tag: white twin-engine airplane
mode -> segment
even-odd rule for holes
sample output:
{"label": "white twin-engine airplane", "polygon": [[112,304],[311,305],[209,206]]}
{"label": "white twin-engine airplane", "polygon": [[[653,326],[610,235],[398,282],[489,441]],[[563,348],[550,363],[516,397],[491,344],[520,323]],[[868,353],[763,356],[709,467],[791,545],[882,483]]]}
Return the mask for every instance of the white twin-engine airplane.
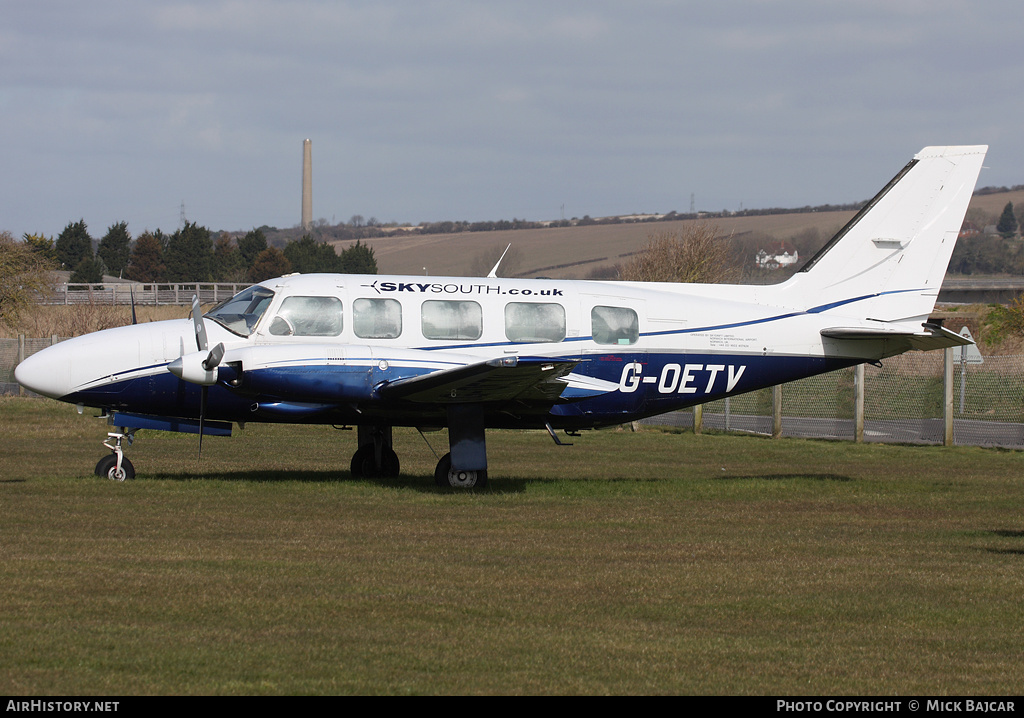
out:
{"label": "white twin-engine airplane", "polygon": [[791,279],[778,285],[762,286],[509,279],[396,276],[293,275],[258,283],[203,315],[194,300],[192,318],[114,328],[65,341],[31,356],[17,367],[16,379],[29,390],[70,403],[104,409],[112,428],[96,473],[120,480],[135,476],[121,443],[142,428],[230,436],[232,423],[277,422],[358,426],[358,448],[351,461],[352,476],[396,476],[400,462],[392,447],[392,426],[448,427],[450,451],[438,462],[434,477],[441,486],[482,487],[487,481],[485,428],[525,428],[567,432],[622,423],[902,353],[966,344],[966,339],[928,321],[976,183],[987,146],[926,147]]}

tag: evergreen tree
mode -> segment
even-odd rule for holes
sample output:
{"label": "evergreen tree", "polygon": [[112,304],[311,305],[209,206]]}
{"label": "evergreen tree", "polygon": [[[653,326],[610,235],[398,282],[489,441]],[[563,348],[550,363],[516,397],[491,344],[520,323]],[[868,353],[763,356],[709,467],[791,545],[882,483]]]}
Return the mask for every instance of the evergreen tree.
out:
{"label": "evergreen tree", "polygon": [[357,240],[355,244],[342,251],[340,258],[340,272],[350,274],[377,274],[378,270],[373,249]]}
{"label": "evergreen tree", "polygon": [[258,255],[255,261],[248,271],[248,280],[254,283],[281,276],[291,271],[291,266],[289,261],[282,252],[274,247],[269,247]]}
{"label": "evergreen tree", "polygon": [[94,284],[102,282],[103,274],[103,265],[102,261],[94,257],[84,257],[77,266],[70,276],[70,283],[85,283]]}
{"label": "evergreen tree", "polygon": [[110,226],[105,236],[101,239],[96,253],[106,266],[108,274],[121,277],[128,264],[130,257],[131,238],[127,230],[127,223],[123,221]]}
{"label": "evergreen tree", "polygon": [[242,262],[245,269],[252,267],[258,255],[269,247],[265,235],[260,229],[254,229],[246,234],[246,236],[238,241],[238,248],[242,258]]}
{"label": "evergreen tree", "polygon": [[166,282],[208,282],[212,280],[213,248],[212,237],[208,228],[200,226],[196,223],[186,222],[185,226],[170,237],[163,255]]}
{"label": "evergreen tree", "polygon": [[218,239],[214,247],[213,274],[215,280],[228,282],[245,281],[246,269],[240,252],[227,234],[222,234]]}
{"label": "evergreen tree", "polygon": [[341,271],[341,260],[332,246],[316,242],[311,235],[307,234],[297,241],[289,242],[284,249],[284,255],[289,261],[291,265],[291,271],[302,273],[332,273]]}
{"label": "evergreen tree", "polygon": [[76,223],[69,223],[57,238],[55,246],[58,261],[64,270],[76,269],[83,259],[93,257],[92,239],[88,233],[84,219]]}
{"label": "evergreen tree", "polygon": [[1005,239],[1012,239],[1016,234],[1018,225],[1013,211],[1013,207],[1012,203],[1008,202],[1003,211],[996,228],[1000,235]]}
{"label": "evergreen tree", "polygon": [[135,242],[132,248],[126,274],[127,278],[141,282],[159,282],[164,280],[163,247],[159,239],[152,233],[144,232]]}
{"label": "evergreen tree", "polygon": [[23,242],[25,246],[35,253],[57,266],[57,255],[53,239],[45,237],[43,234],[31,234],[25,233],[23,236]]}

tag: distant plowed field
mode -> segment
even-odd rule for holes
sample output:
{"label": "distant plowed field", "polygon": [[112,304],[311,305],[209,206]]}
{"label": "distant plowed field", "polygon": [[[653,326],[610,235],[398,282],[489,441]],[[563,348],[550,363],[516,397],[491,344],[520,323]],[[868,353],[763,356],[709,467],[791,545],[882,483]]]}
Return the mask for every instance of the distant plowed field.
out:
{"label": "distant plowed field", "polygon": [[[555,278],[585,278],[595,270],[621,263],[645,245],[652,234],[676,231],[702,220],[682,220],[669,222],[578,226],[574,227],[426,235],[403,235],[398,231],[394,236],[365,240],[374,250],[380,273],[443,276],[472,276],[475,265],[511,243],[515,254],[503,274],[527,277],[544,276]],[[819,231],[823,243],[854,215],[852,211],[751,216],[705,220],[717,227],[723,236],[734,235],[738,237],[751,233],[765,234],[777,241],[783,241],[811,230]],[[1024,191],[976,196],[970,206],[997,217],[1007,202],[1024,202]],[[341,248],[353,243],[340,241]]]}

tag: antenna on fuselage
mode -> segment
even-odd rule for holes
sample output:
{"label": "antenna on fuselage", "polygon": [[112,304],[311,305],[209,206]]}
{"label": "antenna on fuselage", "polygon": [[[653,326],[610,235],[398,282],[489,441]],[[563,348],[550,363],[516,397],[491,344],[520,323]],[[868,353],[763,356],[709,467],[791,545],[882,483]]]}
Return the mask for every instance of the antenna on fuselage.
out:
{"label": "antenna on fuselage", "polygon": [[488,274],[486,278],[497,278],[496,272],[499,266],[505,255],[511,246],[511,242],[502,253],[497,262]]}

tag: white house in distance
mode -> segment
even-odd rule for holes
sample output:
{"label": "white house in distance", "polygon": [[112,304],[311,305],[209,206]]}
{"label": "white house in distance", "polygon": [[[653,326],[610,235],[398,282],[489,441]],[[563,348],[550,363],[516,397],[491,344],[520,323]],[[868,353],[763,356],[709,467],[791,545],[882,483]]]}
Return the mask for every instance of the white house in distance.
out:
{"label": "white house in distance", "polygon": [[758,268],[763,269],[773,270],[786,267],[797,264],[799,260],[799,255],[797,250],[789,245],[784,244],[779,246],[776,250],[769,251],[763,249],[759,250],[755,256],[755,263]]}

